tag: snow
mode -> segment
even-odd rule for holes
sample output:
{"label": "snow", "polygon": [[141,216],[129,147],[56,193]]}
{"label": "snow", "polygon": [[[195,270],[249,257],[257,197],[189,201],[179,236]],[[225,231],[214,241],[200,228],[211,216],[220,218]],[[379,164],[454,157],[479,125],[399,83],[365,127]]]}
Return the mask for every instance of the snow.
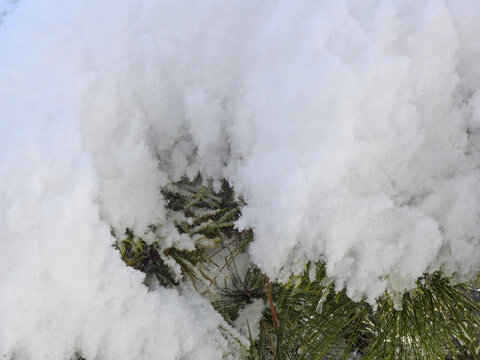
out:
{"label": "snow", "polygon": [[266,308],[264,300],[256,298],[250,303],[245,305],[239,312],[238,317],[235,322],[235,326],[245,337],[256,341],[260,333],[260,322],[263,317],[263,312]]}
{"label": "snow", "polygon": [[1,0],[0,3],[0,26],[2,25],[3,19],[7,14],[11,13],[17,0]]}
{"label": "snow", "polygon": [[[122,232],[128,226],[138,233],[147,232],[149,224],[165,221],[166,211],[159,188],[184,175],[193,176],[199,172],[215,179],[227,178],[248,203],[237,225],[241,228],[253,227],[256,237],[249,251],[254,262],[272,279],[284,280],[304,270],[307,261],[325,260],[329,276],[355,300],[366,296],[370,302],[385,291],[402,292],[426,271],[440,270],[461,280],[477,274],[480,264],[479,224],[480,216],[480,40],[480,4],[474,0],[384,1],[187,1],[93,1],[23,0],[19,2],[0,1],[0,279],[0,354],[16,353],[19,359],[63,359],[78,348],[89,358],[116,359],[190,358],[221,359],[228,346],[220,327],[227,327],[206,301],[191,293],[163,289],[147,292],[141,274],[125,267],[112,247],[111,227]],[[175,229],[165,226],[167,241],[175,244]]]}

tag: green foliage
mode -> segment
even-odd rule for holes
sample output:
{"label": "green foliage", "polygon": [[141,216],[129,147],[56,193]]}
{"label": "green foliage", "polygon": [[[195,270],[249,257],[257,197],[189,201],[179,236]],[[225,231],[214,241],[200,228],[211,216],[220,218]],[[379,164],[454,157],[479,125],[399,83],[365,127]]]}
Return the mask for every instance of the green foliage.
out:
{"label": "green foliage", "polygon": [[266,299],[270,306],[261,327],[261,334],[256,347],[256,358],[263,359],[324,359],[345,358],[349,356],[358,344],[358,330],[362,323],[362,318],[369,312],[369,307],[363,303],[355,303],[346,296],[345,291],[335,293],[332,284],[325,282],[324,269],[322,266],[317,280],[311,281],[306,274],[293,286],[274,284],[266,287]]}
{"label": "green foliage", "polygon": [[453,285],[447,279],[439,274],[427,275],[419,281],[416,289],[403,295],[402,310],[396,310],[392,301],[387,294],[379,300],[375,311],[365,302],[354,302],[346,296],[345,291],[335,292],[332,283],[326,283],[324,268],[320,265],[316,280],[310,281],[306,274],[294,285],[273,284],[262,292],[261,275],[256,268],[251,268],[244,281],[237,281],[239,287],[224,290],[227,294],[222,302],[213,303],[221,313],[232,320],[242,300],[246,302],[245,289],[251,289],[252,294],[274,304],[264,314],[264,318],[261,323],[261,335],[251,348],[251,359],[343,359],[350,358],[375,359],[476,359],[480,347],[479,326],[479,307],[471,295],[472,289],[463,284]]}
{"label": "green foliage", "polygon": [[384,359],[439,359],[447,357],[454,358],[469,354],[473,359],[480,349],[479,332],[479,307],[471,295],[471,288],[462,284],[452,285],[447,278],[443,277],[438,272],[431,275],[427,275],[417,282],[417,288],[413,291],[404,293],[401,310],[395,310],[387,297],[379,302],[378,310],[373,318],[375,327],[372,332],[376,337],[364,359],[377,359],[380,353]]}
{"label": "green foliage", "polygon": [[[171,270],[160,257],[160,253],[155,244],[148,244],[140,238],[135,239],[132,235],[116,242],[117,248],[120,252],[122,258],[126,264],[149,275],[154,275],[162,286],[170,287],[179,284]],[[130,235],[129,232],[127,229],[127,234]],[[185,255],[188,256],[187,252]]]}
{"label": "green foliage", "polygon": [[[198,177],[192,181],[184,179],[163,189],[162,193],[167,201],[170,216],[179,234],[187,235],[195,245],[195,249],[190,251],[173,246],[165,246],[162,238],[149,242],[127,229],[116,245],[125,263],[156,278],[162,286],[175,287],[181,282],[189,282],[202,296],[208,296],[214,307],[230,325],[234,326],[240,311],[256,299],[263,299],[266,305],[260,323],[260,333],[257,339],[250,336],[251,347],[247,358],[264,360],[363,359],[476,359],[479,349],[480,309],[476,299],[477,287],[464,284],[453,284],[439,273],[427,274],[417,282],[417,287],[403,295],[400,309],[396,309],[388,293],[379,299],[375,310],[364,301],[354,302],[346,294],[345,290],[335,292],[335,284],[327,279],[324,263],[310,264],[303,275],[294,277],[286,284],[272,282],[253,264],[238,263],[238,257],[245,254],[253,236],[252,231],[239,232],[234,227],[234,221],[240,216],[242,201],[236,198],[233,190],[225,181],[217,192],[212,185]],[[154,224],[152,231],[164,225]]]}
{"label": "green foliage", "polygon": [[[243,242],[252,232],[239,232],[234,229],[234,222],[240,215],[240,200],[235,200],[233,189],[224,181],[219,192],[214,192],[211,184],[204,184],[200,176],[192,181],[184,179],[163,189],[162,193],[165,198],[174,224],[179,234],[184,234],[189,236],[195,244],[195,250],[190,251],[172,246],[166,247],[162,246],[162,237],[152,242],[147,242],[140,236],[132,233],[130,229],[126,229],[125,236],[117,241],[116,246],[126,264],[149,275],[154,275],[162,286],[176,286],[180,279],[189,278],[195,288],[203,284],[203,288],[209,288],[216,280],[209,274],[211,265],[221,268],[212,259],[215,254],[212,250],[229,248],[237,242]],[[180,278],[175,272],[172,263],[182,271]],[[156,224],[151,227],[153,232],[164,224]]]}

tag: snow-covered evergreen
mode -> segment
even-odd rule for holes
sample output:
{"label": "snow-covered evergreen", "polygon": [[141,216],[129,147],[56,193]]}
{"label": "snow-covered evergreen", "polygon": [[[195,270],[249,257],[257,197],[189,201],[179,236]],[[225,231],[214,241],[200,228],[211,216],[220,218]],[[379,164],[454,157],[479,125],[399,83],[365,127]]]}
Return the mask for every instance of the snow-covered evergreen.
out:
{"label": "snow-covered evergreen", "polygon": [[[294,281],[302,289],[306,271],[316,264],[326,277],[316,285],[325,290],[331,283],[347,305],[354,299],[364,309],[377,306],[380,298],[400,309],[405,295],[418,290],[420,280],[438,273],[454,282],[470,282],[480,271],[480,2],[469,0],[265,1],[169,0],[0,0],[0,294],[0,356],[22,359],[65,359],[79,352],[87,359],[199,359],[242,358],[251,336],[267,330],[258,329],[261,307],[274,318],[275,287]],[[223,245],[230,234],[208,237],[198,218],[211,219],[250,239],[238,260],[244,272],[253,269],[274,288],[234,311],[240,320],[219,314],[216,290],[209,293],[210,284],[222,278],[228,292],[231,273],[197,266],[191,252]],[[210,194],[219,194],[226,179],[237,195],[229,208],[222,203],[214,205],[226,213],[242,203],[241,213],[232,213],[236,228],[208,205],[191,214],[172,209],[168,192],[191,192],[185,177],[194,180],[201,173]],[[121,261],[139,245],[154,246],[173,283],[169,285],[155,278],[147,289],[144,274]],[[241,319],[251,316],[251,334]],[[131,245],[122,242],[132,234]],[[180,253],[176,259],[169,248]],[[427,286],[444,286],[427,281]]]}

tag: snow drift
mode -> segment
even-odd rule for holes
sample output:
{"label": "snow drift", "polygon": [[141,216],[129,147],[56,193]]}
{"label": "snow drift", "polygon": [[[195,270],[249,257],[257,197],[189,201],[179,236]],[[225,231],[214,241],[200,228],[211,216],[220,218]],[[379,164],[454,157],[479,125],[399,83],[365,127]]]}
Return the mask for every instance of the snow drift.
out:
{"label": "snow drift", "polygon": [[198,296],[161,289],[147,294],[139,274],[123,266],[112,246],[110,227],[145,232],[150,224],[164,221],[164,201],[158,189],[173,180],[200,173],[215,179],[227,178],[248,203],[237,226],[254,228],[256,238],[249,251],[255,263],[271,277],[283,280],[303,270],[307,261],[325,260],[329,276],[355,300],[365,296],[372,302],[385,290],[402,292],[426,271],[440,270],[459,279],[472,277],[480,267],[479,227],[480,213],[480,40],[480,4],[475,1],[241,1],[89,1],[23,0],[17,4],[4,0],[0,20],[0,296],[0,354],[15,351],[20,358],[59,359],[80,348],[88,358],[117,359],[189,358],[194,348],[196,359],[221,359],[227,346],[217,326],[223,322]]}

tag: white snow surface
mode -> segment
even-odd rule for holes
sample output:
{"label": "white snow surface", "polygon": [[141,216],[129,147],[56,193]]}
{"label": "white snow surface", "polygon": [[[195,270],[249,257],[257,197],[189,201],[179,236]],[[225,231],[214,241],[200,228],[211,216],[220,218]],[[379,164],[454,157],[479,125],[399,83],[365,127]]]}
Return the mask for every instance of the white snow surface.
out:
{"label": "white snow surface", "polygon": [[239,312],[238,317],[235,322],[235,326],[246,338],[250,338],[256,342],[260,333],[260,322],[263,317],[263,312],[266,307],[264,300],[256,298],[250,303],[245,305]]}
{"label": "white snow surface", "polygon": [[[307,261],[325,260],[329,276],[355,300],[365,296],[371,302],[385,290],[402,292],[426,271],[440,270],[463,280],[480,271],[480,170],[480,2],[475,0],[257,1],[210,0],[194,1],[140,0],[24,0],[17,2],[2,0],[0,4],[0,337],[0,355],[16,352],[18,359],[64,359],[77,348],[89,359],[190,359],[221,359],[227,346],[218,328],[222,321],[205,301],[193,294],[163,289],[147,292],[141,274],[125,267],[112,247],[111,227],[120,230],[130,227],[140,234],[165,218],[165,207],[159,188],[170,181],[200,173],[215,179],[227,178],[248,203],[237,226],[254,228],[256,238],[249,251],[254,261],[269,277],[282,280],[302,271]],[[164,235],[176,237],[174,230]]]}

